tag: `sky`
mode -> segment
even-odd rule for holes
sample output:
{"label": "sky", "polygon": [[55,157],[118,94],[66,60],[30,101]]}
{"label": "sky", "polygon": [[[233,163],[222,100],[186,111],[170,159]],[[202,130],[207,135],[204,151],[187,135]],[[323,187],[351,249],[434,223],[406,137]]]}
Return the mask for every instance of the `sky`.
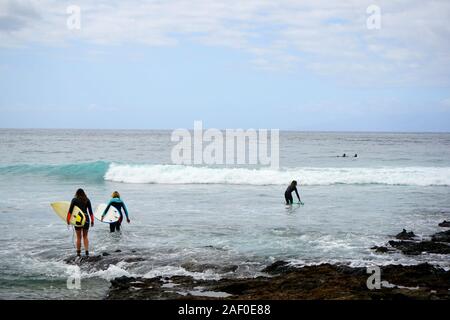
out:
{"label": "sky", "polygon": [[[300,0],[226,0],[106,1],[0,0],[0,128],[85,128],[108,129],[159,129],[192,128],[195,120],[202,120],[204,128],[243,128],[318,131],[379,131],[450,132],[450,0],[333,1],[327,0],[304,1]],[[79,16],[70,11],[72,5],[79,9]]]}

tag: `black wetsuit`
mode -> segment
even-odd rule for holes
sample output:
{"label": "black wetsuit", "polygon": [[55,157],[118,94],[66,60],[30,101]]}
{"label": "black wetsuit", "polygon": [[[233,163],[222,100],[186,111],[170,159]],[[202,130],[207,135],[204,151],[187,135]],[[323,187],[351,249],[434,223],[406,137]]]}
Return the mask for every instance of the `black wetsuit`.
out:
{"label": "black wetsuit", "polygon": [[[81,228],[88,230],[90,225],[90,221],[93,221],[93,213],[91,203],[89,199],[88,198],[87,203],[82,202],[82,201],[77,198],[74,198],[71,203],[69,210],[68,215],[72,215],[74,207],[76,206],[81,210],[82,210],[85,215],[86,219],[86,221],[83,227],[77,227],[75,226],[76,229],[83,229]],[[68,220],[70,220],[70,216],[68,216]]]}
{"label": "black wetsuit", "polygon": [[120,231],[120,227],[123,219],[122,209],[125,214],[127,219],[129,219],[128,214],[127,208],[124,202],[119,198],[112,198],[104,211],[104,215],[109,210],[110,206],[112,206],[120,213],[120,217],[118,221],[113,223],[110,223],[110,232],[119,231]]}
{"label": "black wetsuit", "polygon": [[286,189],[285,194],[286,204],[292,204],[293,202],[292,192],[295,191],[296,194],[299,199],[300,199],[298,192],[297,187],[292,185],[288,185],[290,186]]}

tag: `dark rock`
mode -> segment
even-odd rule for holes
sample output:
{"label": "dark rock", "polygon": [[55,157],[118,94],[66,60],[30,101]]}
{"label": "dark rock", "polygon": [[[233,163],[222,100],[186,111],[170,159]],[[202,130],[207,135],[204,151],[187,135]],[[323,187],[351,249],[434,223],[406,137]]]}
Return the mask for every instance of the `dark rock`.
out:
{"label": "dark rock", "polygon": [[345,265],[333,265],[336,269],[339,272],[346,275],[352,275],[357,276],[366,275],[367,273],[367,269],[365,268],[360,267],[356,268],[357,267],[352,267]]}
{"label": "dark rock", "polygon": [[229,266],[225,266],[221,268],[222,271],[226,273],[235,272],[238,268],[238,266],[236,265],[231,265]]}
{"label": "dark rock", "polygon": [[123,252],[119,249],[118,249],[113,252],[117,253],[119,253]]}
{"label": "dark rock", "polygon": [[[210,297],[198,296],[191,294],[193,288],[220,293],[227,293],[231,295],[225,299],[258,299],[337,299],[352,300],[356,299],[373,300],[433,299],[450,299],[450,272],[427,264],[413,266],[391,265],[382,267],[381,274],[382,281],[386,281],[393,285],[393,288],[382,287],[378,290],[368,290],[366,282],[369,275],[365,268],[354,268],[346,266],[326,264],[286,269],[287,263],[283,261],[279,261],[266,268],[269,272],[279,272],[274,277],[262,277],[243,279],[196,280],[191,277],[181,276],[165,278],[164,280],[159,277],[150,279],[122,277],[111,281],[111,287],[106,299],[215,299]],[[165,285],[168,281],[172,282],[170,286]],[[408,288],[398,287],[403,286]]]}
{"label": "dark rock", "polygon": [[440,254],[450,254],[450,246],[444,243],[442,243],[431,241],[414,242],[412,241],[389,241],[389,245],[399,250],[403,253],[407,255],[418,255],[424,252]]}
{"label": "dark rock", "polygon": [[127,257],[129,258],[125,258],[123,261],[127,263],[139,262],[144,261],[145,261],[145,259],[141,257]]}
{"label": "dark rock", "polygon": [[403,240],[412,240],[416,237],[414,233],[412,231],[408,232],[404,229],[402,229],[404,230],[400,233],[396,235],[396,239]]}
{"label": "dark rock", "polygon": [[123,276],[122,277],[116,278],[112,280],[111,281],[111,285],[114,287],[122,287],[120,288],[126,287],[131,283],[135,281],[137,279],[133,277],[129,277]]}
{"label": "dark rock", "polygon": [[104,252],[103,251],[102,256],[109,256],[110,254],[106,252]]}
{"label": "dark rock", "polygon": [[445,220],[441,223],[439,223],[439,226],[442,227],[450,227],[450,221],[447,221]]}
{"label": "dark rock", "polygon": [[432,236],[432,241],[437,242],[450,242],[450,230],[448,230],[446,231],[437,233]]}
{"label": "dark rock", "polygon": [[293,270],[297,270],[297,268],[296,268],[288,263],[289,262],[281,261],[277,261],[263,269],[262,272],[268,273],[271,274],[277,274],[289,272]]}
{"label": "dark rock", "polygon": [[97,255],[99,256],[76,256],[76,255],[65,259],[64,262],[68,263],[69,264],[74,264],[78,265],[85,264],[93,264],[98,262],[101,261],[102,257],[103,256]]}
{"label": "dark rock", "polygon": [[381,253],[385,253],[389,252],[389,249],[387,247],[383,246],[375,246],[370,249],[375,250],[375,252]]}
{"label": "dark rock", "polygon": [[235,265],[227,266],[221,266],[213,264],[200,264],[191,262],[187,262],[181,265],[181,267],[191,272],[204,272],[207,270],[212,270],[216,272],[221,273],[235,272],[238,268],[239,267]]}
{"label": "dark rock", "polygon": [[382,272],[382,278],[394,284],[409,287],[430,287],[436,290],[447,290],[450,286],[450,271],[446,271],[441,268],[435,267],[427,263],[422,263],[422,264],[410,266],[405,266],[391,265],[383,267]]}

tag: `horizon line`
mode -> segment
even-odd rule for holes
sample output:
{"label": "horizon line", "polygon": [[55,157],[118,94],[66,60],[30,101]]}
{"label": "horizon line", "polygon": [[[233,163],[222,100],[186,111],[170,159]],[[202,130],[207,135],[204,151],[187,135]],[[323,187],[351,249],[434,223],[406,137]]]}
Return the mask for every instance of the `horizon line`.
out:
{"label": "horizon line", "polygon": [[[260,130],[264,129],[271,130],[278,130],[281,132],[292,132],[315,133],[383,133],[414,134],[449,134],[450,131],[395,131],[373,130],[364,131],[358,130],[312,130],[290,129],[266,128],[253,128],[213,128],[221,131],[228,129],[235,129],[250,130],[248,129]],[[113,130],[122,131],[171,131],[179,129],[186,129],[190,131],[195,130],[192,128],[125,128],[56,128],[52,127],[38,128],[26,127],[28,128],[6,127],[0,127],[0,130],[65,130],[80,131],[84,130],[101,131],[115,131]],[[212,128],[203,128],[203,131],[207,130]]]}

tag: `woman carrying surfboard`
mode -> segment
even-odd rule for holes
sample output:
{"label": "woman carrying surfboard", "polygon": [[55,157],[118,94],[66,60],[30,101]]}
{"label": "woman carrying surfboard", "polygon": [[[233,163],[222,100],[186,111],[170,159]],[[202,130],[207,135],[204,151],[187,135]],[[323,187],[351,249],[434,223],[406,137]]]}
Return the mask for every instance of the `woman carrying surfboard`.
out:
{"label": "woman carrying surfboard", "polygon": [[75,196],[72,200],[67,216],[67,224],[71,223],[70,222],[71,216],[75,207],[80,208],[85,214],[86,221],[84,225],[80,227],[74,226],[77,237],[76,244],[77,256],[81,256],[81,238],[83,238],[84,247],[86,256],[89,256],[89,244],[88,235],[89,227],[94,225],[94,220],[92,208],[91,203],[85,193],[83,189],[79,188],[76,192]]}
{"label": "woman carrying surfboard", "polygon": [[120,231],[120,227],[123,219],[122,209],[123,210],[126,216],[127,222],[130,223],[130,221],[126,205],[125,204],[120,198],[120,196],[119,192],[115,191],[114,191],[112,195],[112,198],[107,206],[104,211],[102,215],[101,221],[103,221],[103,219],[107,213],[111,206],[112,206],[120,213],[120,217],[118,221],[111,223],[110,224],[110,232]]}

